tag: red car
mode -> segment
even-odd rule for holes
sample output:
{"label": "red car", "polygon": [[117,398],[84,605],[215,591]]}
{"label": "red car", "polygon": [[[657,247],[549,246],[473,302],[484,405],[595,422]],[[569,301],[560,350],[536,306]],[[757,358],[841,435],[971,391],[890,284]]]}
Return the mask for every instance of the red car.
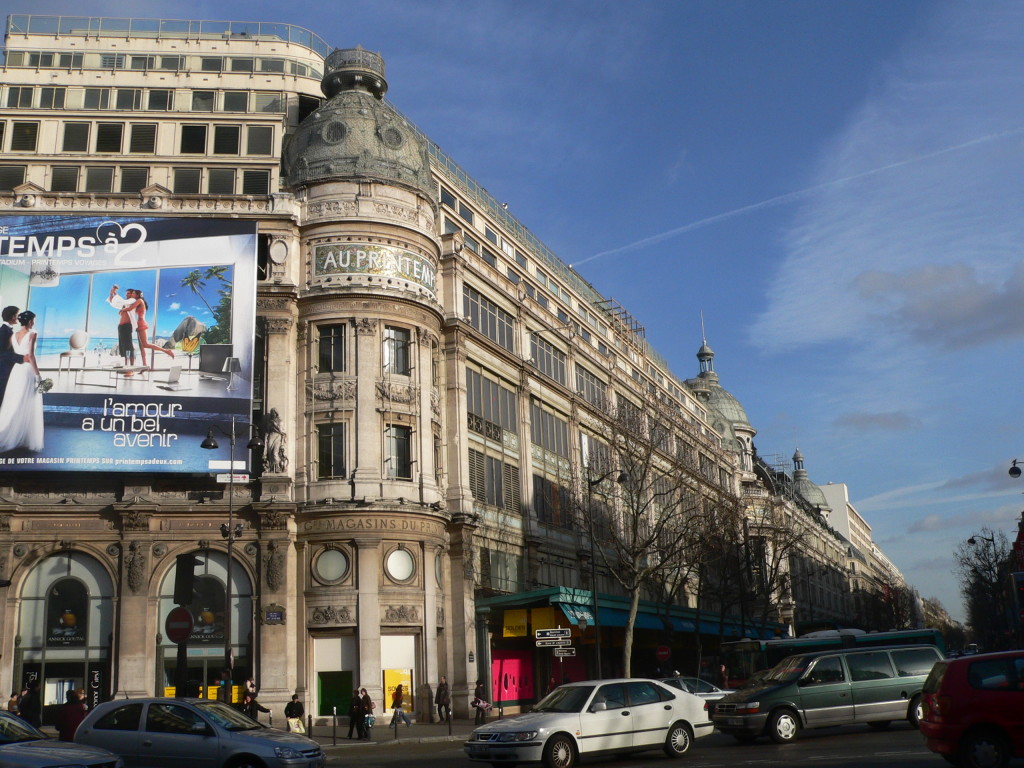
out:
{"label": "red car", "polygon": [[950,658],[936,663],[923,686],[923,712],[920,728],[929,749],[940,754],[950,763],[968,768],[1004,768],[1012,757],[1024,757],[1024,650]]}

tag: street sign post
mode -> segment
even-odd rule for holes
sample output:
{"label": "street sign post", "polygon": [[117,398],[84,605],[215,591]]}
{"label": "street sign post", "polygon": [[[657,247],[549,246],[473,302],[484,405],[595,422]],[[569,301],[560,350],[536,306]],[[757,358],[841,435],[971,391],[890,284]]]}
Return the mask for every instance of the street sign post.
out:
{"label": "street sign post", "polygon": [[540,639],[536,640],[536,647],[562,647],[571,645],[571,639],[567,638],[554,638],[552,639]]}
{"label": "street sign post", "polygon": [[572,631],[571,628],[560,628],[540,629],[535,630],[535,637],[539,640],[543,639],[564,638],[571,638]]}
{"label": "street sign post", "polygon": [[553,649],[553,655],[556,657],[576,657],[576,649],[573,647],[557,647]]}
{"label": "street sign post", "polygon": [[192,633],[194,628],[194,621],[191,613],[186,607],[178,606],[171,610],[167,616],[165,622],[165,629],[167,637],[170,641],[177,644],[186,642]]}

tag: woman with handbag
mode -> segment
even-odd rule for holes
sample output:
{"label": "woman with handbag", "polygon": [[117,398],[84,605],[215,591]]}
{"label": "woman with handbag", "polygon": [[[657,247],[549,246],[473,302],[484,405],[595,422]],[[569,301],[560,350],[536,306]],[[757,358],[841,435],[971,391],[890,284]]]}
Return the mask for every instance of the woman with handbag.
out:
{"label": "woman with handbag", "polygon": [[402,684],[398,684],[393,694],[392,701],[393,719],[389,725],[396,725],[399,718],[405,723],[406,727],[411,727],[411,723],[402,706],[404,697]]}

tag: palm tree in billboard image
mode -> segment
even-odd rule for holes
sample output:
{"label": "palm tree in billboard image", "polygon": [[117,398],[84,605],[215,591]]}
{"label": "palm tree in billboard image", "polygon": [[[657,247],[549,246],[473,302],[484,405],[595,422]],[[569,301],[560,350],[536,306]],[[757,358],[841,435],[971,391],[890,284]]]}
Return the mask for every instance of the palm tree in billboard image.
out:
{"label": "palm tree in billboard image", "polygon": [[197,354],[201,344],[231,343],[231,292],[233,275],[231,266],[221,265],[197,269],[166,269],[162,274],[161,285],[164,291],[162,299],[171,310],[160,319],[166,325],[161,330],[176,340],[176,346],[189,355]]}

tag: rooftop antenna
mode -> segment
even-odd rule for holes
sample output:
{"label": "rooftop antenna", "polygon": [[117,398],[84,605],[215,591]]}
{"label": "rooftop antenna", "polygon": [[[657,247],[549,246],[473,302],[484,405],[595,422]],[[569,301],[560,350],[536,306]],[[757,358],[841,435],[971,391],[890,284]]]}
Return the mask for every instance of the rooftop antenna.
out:
{"label": "rooftop antenna", "polygon": [[701,308],[700,313],[700,317],[702,336],[702,343],[706,345],[706,337],[704,319],[703,315],[703,311]]}

